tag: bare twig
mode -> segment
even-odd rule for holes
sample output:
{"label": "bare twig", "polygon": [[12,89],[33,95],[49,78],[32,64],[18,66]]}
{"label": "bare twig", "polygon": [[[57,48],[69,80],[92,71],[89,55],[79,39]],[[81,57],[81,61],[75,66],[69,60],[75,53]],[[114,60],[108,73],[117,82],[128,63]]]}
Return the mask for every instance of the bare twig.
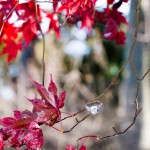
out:
{"label": "bare twig", "polygon": [[45,39],[44,34],[40,25],[39,19],[38,16],[38,6],[35,2],[36,19],[37,23],[39,27],[42,37],[43,47],[42,60],[42,69],[43,67],[42,76],[42,84],[44,87],[45,77]]}
{"label": "bare twig", "polygon": [[[90,135],[79,138],[77,141],[78,142],[83,139],[86,138],[91,138],[95,137],[97,140],[101,140],[106,139],[117,136],[124,134],[133,126],[136,120],[139,113],[141,112],[142,108],[137,111],[134,112],[136,112],[132,121],[130,125],[127,125],[129,126],[122,131],[118,132],[114,126],[112,127],[115,132],[114,134],[110,134],[105,136],[100,137],[102,136],[92,136]],[[77,146],[78,148],[78,145]]]}
{"label": "bare twig", "polygon": [[104,91],[102,94],[101,94],[95,99],[92,101],[96,101],[106,94],[110,89],[111,86],[115,83],[118,78],[120,74],[123,70],[124,68],[128,63],[128,61],[129,63],[128,58],[124,63],[120,69],[118,73],[115,77],[114,79],[113,77],[113,79],[109,85]]}
{"label": "bare twig", "polygon": [[[110,88],[117,79],[119,75],[127,64],[130,63],[131,66],[133,71],[136,78],[137,85],[135,99],[134,103],[135,105],[135,112],[132,120],[130,124],[122,131],[117,131],[117,130],[113,125],[112,128],[113,129],[115,133],[113,134],[108,135],[104,136],[100,137],[102,136],[94,136],[95,137],[99,139],[99,140],[106,139],[117,136],[124,134],[134,125],[137,118],[137,117],[142,110],[142,108],[139,109],[138,96],[139,91],[140,81],[142,81],[150,71],[150,69],[147,70],[141,78],[138,77],[135,67],[132,61],[132,56],[133,50],[137,40],[138,26],[140,10],[140,7],[142,0],[139,0],[138,7],[137,5],[136,12],[136,26],[135,28],[134,39],[131,46],[129,53],[129,55],[127,59],[121,68],[116,76],[111,82],[104,92],[98,96],[95,100],[96,101],[103,96],[108,92]],[[89,136],[84,136],[78,139],[77,142],[78,143],[79,141],[88,137],[89,138],[93,138],[93,136],[88,135]],[[78,145],[77,143],[77,149],[78,147],[79,143]]]}
{"label": "bare twig", "polygon": [[63,133],[67,133],[73,130],[78,124],[82,122],[90,116],[92,115],[90,114],[87,115],[80,120],[79,119],[75,125],[74,125],[68,130],[63,131]]}
{"label": "bare twig", "polygon": [[142,81],[150,71],[150,70],[149,68],[141,78],[138,78],[138,80]]}
{"label": "bare twig", "polygon": [[139,78],[137,74],[136,70],[132,61],[132,56],[133,50],[137,40],[138,27],[139,21],[140,7],[142,0],[139,0],[138,7],[137,5],[136,12],[136,25],[135,29],[134,38],[131,46],[129,51],[129,55],[127,59],[124,63],[120,69],[118,73],[115,77],[111,82],[108,87],[104,90],[105,91],[98,96],[98,97],[91,101],[97,101],[98,99],[102,100],[100,98],[106,94],[110,89],[111,87],[118,78],[121,73],[127,64],[130,63],[131,66],[135,75],[137,80],[143,80],[145,77],[150,71],[150,69],[148,69],[148,71],[142,76],[144,77]]}
{"label": "bare twig", "polygon": [[87,109],[83,109],[73,114],[66,117],[65,117],[58,122],[60,122],[72,117],[74,117],[80,113],[81,113]]}

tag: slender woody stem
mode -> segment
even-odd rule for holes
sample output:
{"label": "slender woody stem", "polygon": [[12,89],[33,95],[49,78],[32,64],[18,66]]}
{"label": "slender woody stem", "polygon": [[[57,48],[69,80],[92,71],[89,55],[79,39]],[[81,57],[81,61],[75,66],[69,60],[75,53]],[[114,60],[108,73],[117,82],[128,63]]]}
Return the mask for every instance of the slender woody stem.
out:
{"label": "slender woody stem", "polygon": [[125,129],[121,131],[117,131],[117,130],[113,125],[112,128],[114,131],[114,132],[115,133],[104,136],[100,137],[102,136],[93,136],[87,135],[89,136],[84,136],[78,139],[77,142],[77,150],[79,145],[79,143],[78,142],[83,139],[89,138],[93,138],[94,137],[99,140],[107,139],[110,138],[124,134],[134,125],[137,118],[139,114],[142,110],[142,108],[139,108],[138,96],[140,84],[140,81],[142,81],[150,71],[150,69],[148,69],[140,79],[138,76],[136,70],[132,61],[132,56],[133,50],[137,40],[138,27],[139,19],[140,7],[142,0],[139,0],[138,7],[137,5],[136,12],[136,24],[134,36],[134,39],[130,48],[128,57],[123,65],[116,76],[111,82],[104,92],[98,96],[95,100],[95,101],[97,100],[106,94],[110,88],[117,79],[119,75],[127,64],[130,63],[131,66],[134,73],[134,75],[136,78],[137,85],[136,89],[136,93],[134,102],[135,106],[135,112],[133,118],[131,122]]}
{"label": "slender woody stem", "polygon": [[45,39],[44,34],[40,25],[39,19],[38,16],[38,6],[35,2],[35,8],[36,16],[36,20],[40,30],[42,37],[43,48],[42,55],[42,71],[43,69],[42,74],[42,84],[44,87],[45,77]]}
{"label": "slender woody stem", "polygon": [[135,76],[137,80],[140,80],[141,82],[150,71],[150,69],[148,69],[146,73],[140,78],[139,76],[138,78],[137,72],[133,63],[132,58],[133,49],[134,49],[137,39],[137,35],[139,26],[139,20],[140,8],[142,0],[139,0],[139,2],[136,9],[136,25],[135,29],[134,38],[130,48],[128,57],[125,62],[120,69],[118,73],[115,77],[111,82],[107,88],[106,88],[104,92],[99,95],[98,97],[91,101],[96,101],[106,94],[110,89],[111,87],[118,78],[120,74],[123,70],[125,66],[126,66],[129,62],[131,66]]}
{"label": "slender woody stem", "polygon": [[106,94],[109,90],[110,88],[114,83],[114,81],[115,83],[120,74],[127,64],[128,64],[129,60],[127,59],[124,63],[120,69],[118,73],[113,79],[109,85],[104,91],[102,94],[101,94],[95,99],[92,101],[96,101]]}

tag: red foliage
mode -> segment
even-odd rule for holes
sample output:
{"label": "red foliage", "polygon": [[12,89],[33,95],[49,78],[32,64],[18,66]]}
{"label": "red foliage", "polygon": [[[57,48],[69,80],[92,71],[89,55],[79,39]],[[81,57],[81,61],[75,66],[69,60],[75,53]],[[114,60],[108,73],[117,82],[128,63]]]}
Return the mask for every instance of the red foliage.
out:
{"label": "red foliage", "polygon": [[[38,37],[39,33],[43,34],[40,26],[44,18],[49,19],[48,29],[47,33],[51,30],[55,31],[57,37],[60,38],[60,25],[58,17],[65,11],[65,22],[75,24],[80,20],[81,24],[80,28],[86,27],[89,35],[92,29],[98,23],[104,26],[102,30],[102,34],[104,39],[110,40],[114,40],[118,45],[124,45],[126,41],[125,33],[119,29],[122,23],[128,25],[126,19],[121,12],[118,11],[118,9],[122,4],[124,2],[128,2],[128,0],[119,0],[117,3],[113,0],[107,0],[107,7],[101,12],[97,11],[95,7],[97,0],[53,0],[53,10],[51,11],[43,10],[40,6],[40,4],[38,4],[33,1],[27,1],[23,3],[19,3],[19,1],[13,0],[9,0],[5,1],[0,1],[0,42],[4,44],[4,48],[0,52],[0,56],[7,54],[7,63],[13,60],[17,57],[18,51],[23,49],[22,44],[24,40],[27,47],[34,38]],[[28,99],[33,105],[33,110],[31,111],[26,110],[21,112],[18,110],[14,111],[14,117],[7,117],[0,119],[0,125],[4,126],[0,130],[0,149],[4,149],[4,146],[12,147],[18,149],[22,147],[28,149],[34,149],[43,147],[44,142],[41,125],[45,125],[52,126],[61,120],[61,114],[60,110],[64,105],[65,96],[65,92],[62,92],[58,97],[57,92],[57,87],[50,76],[50,83],[47,89],[42,85],[32,80],[41,98]],[[12,17],[13,13],[17,15],[16,21],[23,21],[20,26],[16,26],[16,22],[10,23],[10,18]],[[75,148],[68,144],[66,150],[75,150]],[[83,144],[78,150],[86,150],[86,148]],[[62,5],[57,5],[59,1]]]}
{"label": "red foliage", "polygon": [[128,2],[128,0],[122,0],[122,2]]}
{"label": "red foliage", "polygon": [[103,32],[103,35],[105,39],[107,39],[111,40],[115,39],[117,31],[117,23],[112,19],[108,19],[106,23],[106,28]]}
{"label": "red foliage", "polygon": [[50,121],[49,124],[51,126],[55,124],[56,122],[60,120],[61,116],[61,114],[59,110],[61,108],[64,106],[65,94],[64,90],[59,96],[58,98],[57,93],[57,88],[55,84],[52,80],[52,76],[50,80],[50,83],[47,91],[45,88],[45,87],[35,81],[32,81],[34,84],[36,88],[36,89],[40,95],[42,99],[43,100],[39,99],[35,98],[36,99],[29,100],[33,105],[33,109],[35,114],[37,114],[37,118],[36,121],[40,124],[42,124],[48,121]]}
{"label": "red foliage", "polygon": [[[67,145],[66,150],[76,150],[73,146],[69,145]],[[86,148],[83,144],[79,149],[80,150],[86,150]]]}
{"label": "red foliage", "polygon": [[[120,28],[121,24],[125,24],[128,25],[128,24],[125,17],[124,17],[122,13],[117,10],[121,5],[122,3],[122,1],[120,1],[114,4],[113,5],[112,9],[111,9],[108,7],[104,9],[104,12],[100,12],[96,11],[95,13],[95,17],[97,22],[100,22],[105,25],[105,28],[102,33],[104,39],[110,40],[114,40],[116,43],[116,44],[120,45],[124,45],[126,41],[125,35],[123,31],[122,30],[120,35]],[[113,3],[113,1],[109,1],[108,5]],[[118,39],[121,38],[121,40]]]}
{"label": "red foliage", "polygon": [[113,3],[115,0],[107,0],[107,4],[109,5]]}
{"label": "red foliage", "polygon": [[[14,114],[14,118],[10,117],[5,117],[7,118],[0,119],[0,124],[5,127],[1,128],[0,132],[3,136],[2,135],[3,142],[6,141],[8,141],[8,145],[6,146],[18,148],[24,145],[26,145],[29,149],[30,147],[27,145],[30,143],[27,143],[36,140],[36,138],[35,138],[30,141],[24,141],[24,139],[31,131],[31,127],[36,117],[32,112],[26,110],[26,111],[21,112],[19,111],[15,111]],[[36,134],[37,134],[42,133],[42,132],[39,126],[39,129]],[[42,134],[39,137],[40,141],[43,141],[43,137]],[[39,143],[40,147],[44,144],[43,143]],[[31,147],[35,144],[30,144]],[[37,122],[36,124],[38,125]]]}
{"label": "red foliage", "polygon": [[117,34],[115,39],[116,43],[120,45],[121,44],[125,44],[126,40],[126,39],[125,35],[123,31],[119,31]]}
{"label": "red foliage", "polygon": [[[86,27],[89,34],[93,26],[98,22],[106,27],[103,31],[104,34],[113,28],[116,31],[114,32],[109,31],[111,35],[108,37],[103,36],[105,39],[117,41],[115,35],[119,29],[121,24],[127,24],[126,20],[122,13],[117,10],[122,4],[124,2],[128,2],[128,0],[120,0],[116,4],[114,0],[107,0],[107,8],[104,8],[104,12],[99,12],[94,8],[97,0],[73,0],[75,1],[69,0],[53,0],[53,9],[51,12],[46,10],[42,10],[39,3],[37,4],[33,1],[27,1],[23,3],[19,3],[15,0],[11,1],[1,1],[0,4],[0,31],[1,43],[5,43],[4,49],[0,52],[0,56],[7,54],[7,62],[14,60],[17,56],[18,51],[23,49],[22,44],[24,39],[25,43],[25,46],[28,46],[31,41],[38,36],[41,31],[40,26],[44,18],[49,19],[49,27],[47,32],[54,30],[58,38],[60,38],[60,24],[58,19],[58,15],[60,15],[65,9],[66,15],[66,22],[75,24],[79,21],[81,21],[81,28]],[[10,24],[9,20],[12,16],[14,12],[17,16],[17,21],[23,21],[23,23],[18,27],[15,26],[15,22]],[[118,24],[112,27],[108,25],[109,20],[113,20],[113,25]],[[116,43],[121,45],[125,44],[125,39],[124,42],[118,42]],[[58,2],[61,2],[61,5],[58,5]],[[110,8],[109,5],[114,5]]]}
{"label": "red foliage", "polygon": [[[37,99],[37,98],[29,100],[33,105],[33,110],[31,111],[26,110],[26,111],[21,112],[18,110],[14,111],[14,117],[7,117],[0,119],[0,125],[4,126],[0,130],[0,149],[3,149],[4,145],[9,147],[19,148],[23,146],[29,149],[41,148],[43,146],[44,142],[42,131],[41,127],[39,126],[44,124],[47,125],[52,126],[58,121],[60,121],[61,117],[61,113],[59,109],[63,107],[64,105],[65,96],[65,92],[62,92],[59,96],[58,98],[57,93],[57,88],[55,84],[52,79],[52,75],[50,78],[50,83],[47,91],[45,87],[35,81],[31,81],[35,84],[36,89],[40,95],[42,99]],[[5,145],[5,141],[7,141],[9,145]]]}

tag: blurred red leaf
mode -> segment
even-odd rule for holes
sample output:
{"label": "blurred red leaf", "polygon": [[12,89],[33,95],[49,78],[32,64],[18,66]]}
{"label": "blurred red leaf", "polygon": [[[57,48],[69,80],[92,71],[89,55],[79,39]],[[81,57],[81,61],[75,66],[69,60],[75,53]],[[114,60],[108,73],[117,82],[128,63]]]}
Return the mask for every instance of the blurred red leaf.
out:
{"label": "blurred red leaf", "polygon": [[11,124],[17,120],[11,117],[5,117],[7,118],[0,119],[0,124],[4,126],[5,127],[9,126]]}
{"label": "blurred red leaf", "polygon": [[[76,150],[73,146],[69,145],[67,145],[66,150]],[[86,150],[86,148],[83,144],[79,149],[80,150]]]}

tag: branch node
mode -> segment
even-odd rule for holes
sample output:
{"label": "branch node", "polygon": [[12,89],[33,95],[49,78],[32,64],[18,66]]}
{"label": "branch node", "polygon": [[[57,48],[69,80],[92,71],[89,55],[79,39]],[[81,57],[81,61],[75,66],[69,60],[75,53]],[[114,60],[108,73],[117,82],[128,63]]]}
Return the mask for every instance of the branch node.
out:
{"label": "branch node", "polygon": [[75,117],[76,122],[78,123],[79,121],[77,117]]}
{"label": "branch node", "polygon": [[99,135],[98,137],[97,135],[96,140],[98,140],[99,142],[100,138]]}
{"label": "branch node", "polygon": [[112,127],[116,134],[118,134],[118,132],[114,126],[112,126]]}

